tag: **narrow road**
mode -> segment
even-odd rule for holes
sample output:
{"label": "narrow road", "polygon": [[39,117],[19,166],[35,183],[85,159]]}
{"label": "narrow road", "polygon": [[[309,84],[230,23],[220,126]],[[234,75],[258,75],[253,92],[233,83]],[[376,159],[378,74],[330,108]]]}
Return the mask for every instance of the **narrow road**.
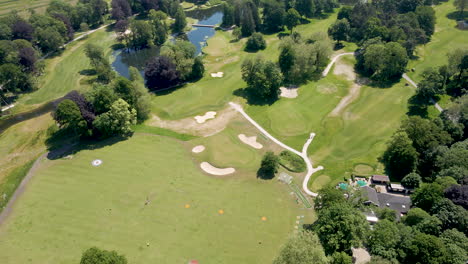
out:
{"label": "narrow road", "polygon": [[308,183],[312,174],[318,171],[324,168],[320,166],[314,169],[312,163],[308,157],[307,152],[308,148],[315,136],[315,133],[311,133],[309,138],[303,146],[302,153],[285,144],[274,137],[270,134],[264,129],[246,113],[241,106],[232,102],[228,102],[232,107],[242,115],[262,133],[267,137],[280,146],[302,157],[306,164],[307,168],[307,172],[303,182],[302,187],[305,193],[316,198],[317,194],[313,192],[308,189]]}
{"label": "narrow road", "polygon": [[[417,88],[417,85],[405,72],[402,76],[405,80],[409,82],[410,84],[416,88]],[[431,99],[431,101],[434,105],[436,109],[440,112],[442,112],[444,109],[433,99]]]}
{"label": "narrow road", "polygon": [[322,73],[322,74],[324,77],[327,76],[333,65],[341,56],[348,55],[354,55],[354,52],[349,52],[347,53],[342,53],[337,55],[333,57],[331,61],[327,66]]}

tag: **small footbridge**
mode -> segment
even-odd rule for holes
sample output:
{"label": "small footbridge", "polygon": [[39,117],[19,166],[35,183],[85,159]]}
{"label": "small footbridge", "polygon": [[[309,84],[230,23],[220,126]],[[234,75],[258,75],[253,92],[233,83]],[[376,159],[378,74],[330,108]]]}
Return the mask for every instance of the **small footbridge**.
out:
{"label": "small footbridge", "polygon": [[201,27],[214,28],[217,26],[215,25],[211,25],[197,24],[192,24],[193,27]]}

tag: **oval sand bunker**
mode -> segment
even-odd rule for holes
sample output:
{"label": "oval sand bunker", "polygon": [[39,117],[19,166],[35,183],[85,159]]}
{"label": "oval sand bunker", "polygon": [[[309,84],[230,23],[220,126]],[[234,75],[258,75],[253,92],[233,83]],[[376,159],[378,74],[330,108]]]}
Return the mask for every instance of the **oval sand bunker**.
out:
{"label": "oval sand bunker", "polygon": [[235,169],[233,168],[217,168],[211,165],[210,163],[206,162],[202,162],[200,165],[201,169],[210,174],[220,176],[231,174],[235,172]]}
{"label": "oval sand bunker", "polygon": [[239,134],[238,136],[241,141],[246,144],[256,149],[260,149],[263,148],[263,145],[257,142],[257,137],[255,136],[248,137],[244,134]]}
{"label": "oval sand bunker", "polygon": [[204,151],[205,149],[206,148],[202,145],[197,145],[199,146],[195,146],[192,150],[193,153],[200,153]]}
{"label": "oval sand bunker", "polygon": [[196,122],[200,124],[206,122],[207,120],[215,118],[216,114],[216,112],[212,111],[208,111],[210,112],[206,112],[205,115],[201,116],[196,116],[194,117],[196,121]]}

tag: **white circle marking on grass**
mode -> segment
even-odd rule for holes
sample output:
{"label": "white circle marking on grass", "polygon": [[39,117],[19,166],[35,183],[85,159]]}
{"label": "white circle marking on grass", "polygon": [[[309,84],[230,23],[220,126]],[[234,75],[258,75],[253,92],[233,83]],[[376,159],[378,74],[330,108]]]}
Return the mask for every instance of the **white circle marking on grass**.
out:
{"label": "white circle marking on grass", "polygon": [[203,116],[196,116],[194,117],[197,123],[201,124],[206,122],[206,121],[210,119],[214,119],[217,113],[214,111],[208,111],[210,112],[206,112]]}
{"label": "white circle marking on grass", "polygon": [[197,145],[199,146],[195,146],[192,150],[193,153],[200,153],[204,151],[205,150],[205,146],[201,145]]}
{"label": "white circle marking on grass", "polygon": [[98,159],[97,159],[93,161],[92,160],[92,165],[95,166],[100,166],[102,164],[102,160]]}
{"label": "white circle marking on grass", "polygon": [[206,162],[202,162],[200,165],[201,169],[205,171],[205,172],[213,175],[222,176],[234,173],[236,169],[232,168],[218,168],[211,165],[210,163]]}
{"label": "white circle marking on grass", "polygon": [[242,142],[256,149],[260,149],[263,148],[263,145],[257,142],[257,137],[255,136],[248,137],[244,134],[239,134],[238,137]]}

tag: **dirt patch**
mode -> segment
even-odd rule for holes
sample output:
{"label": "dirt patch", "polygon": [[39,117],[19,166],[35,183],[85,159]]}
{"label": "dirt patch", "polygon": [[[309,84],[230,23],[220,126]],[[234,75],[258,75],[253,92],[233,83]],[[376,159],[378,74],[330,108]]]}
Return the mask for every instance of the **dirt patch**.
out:
{"label": "dirt patch", "polygon": [[203,116],[196,116],[194,117],[197,123],[201,124],[206,122],[206,121],[210,119],[214,119],[217,113],[213,111],[208,111],[210,112],[206,112]]}
{"label": "dirt patch", "polygon": [[223,77],[224,73],[222,72],[216,72],[218,73],[213,73],[209,74],[212,76],[210,77],[214,77],[217,78],[215,77],[219,78]]}
{"label": "dirt patch", "polygon": [[334,108],[330,114],[330,116],[338,116],[342,111],[345,108],[356,99],[359,97],[361,86],[355,83],[350,87],[348,95],[342,98],[338,105]]}
{"label": "dirt patch", "polygon": [[227,107],[227,108],[217,113],[217,118],[201,124],[197,123],[193,117],[177,120],[163,120],[154,114],[151,119],[148,123],[148,125],[169,129],[180,133],[191,134],[193,135],[207,137],[218,133],[222,131],[227,126],[229,122],[237,116],[237,112],[231,107]]}
{"label": "dirt patch", "polygon": [[356,74],[352,66],[342,62],[341,60],[338,60],[335,65],[333,72],[336,75],[341,75],[345,77],[345,79],[352,81],[354,81],[356,78]]}
{"label": "dirt patch", "polygon": [[298,87],[292,86],[294,87],[280,87],[281,94],[280,95],[281,97],[290,98],[296,98],[298,95]]}
{"label": "dirt patch", "polygon": [[238,137],[242,142],[256,149],[260,149],[263,148],[263,145],[257,142],[257,136],[255,136],[247,137],[247,136],[243,134],[239,134]]}
{"label": "dirt patch", "polygon": [[206,148],[202,145],[197,145],[199,146],[195,146],[192,150],[193,153],[200,153],[204,151],[205,149]]}
{"label": "dirt patch", "polygon": [[202,162],[200,165],[201,169],[207,173],[218,176],[222,176],[234,173],[236,169],[232,168],[218,168],[211,165],[210,163],[206,162]]}

